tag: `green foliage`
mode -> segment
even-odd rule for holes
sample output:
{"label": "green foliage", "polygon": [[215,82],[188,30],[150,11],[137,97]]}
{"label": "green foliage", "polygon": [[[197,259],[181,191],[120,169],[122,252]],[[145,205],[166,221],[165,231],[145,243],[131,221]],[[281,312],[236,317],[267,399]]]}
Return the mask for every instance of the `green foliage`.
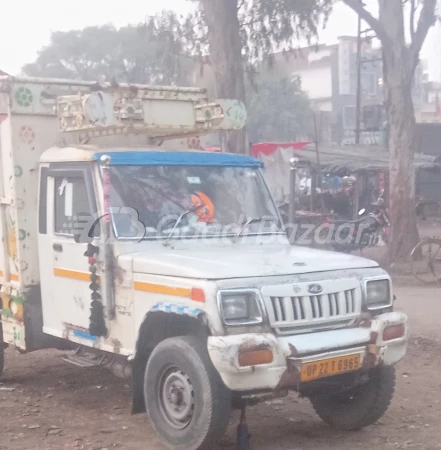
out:
{"label": "green foliage", "polygon": [[246,0],[241,9],[242,20],[241,21],[246,39],[244,43],[244,54],[249,56],[253,59],[261,59],[277,51],[295,48],[301,38],[310,39],[317,35],[319,26],[325,24],[332,7],[332,2],[328,0]]}
{"label": "green foliage", "polygon": [[[224,0],[237,3],[238,17],[241,29],[242,53],[246,63],[254,63],[263,59],[271,63],[271,55],[275,52],[292,49],[297,47],[300,39],[312,40],[317,34],[320,27],[324,27],[332,10],[333,0]],[[185,19],[180,30],[181,35],[185,38],[186,46],[196,54],[201,55],[210,54],[207,42],[207,30],[204,11],[199,0],[189,0],[199,5],[194,12]]]}
{"label": "green foliage", "polygon": [[[196,7],[193,13],[181,19],[172,12],[166,12],[150,18],[146,23],[116,29],[113,25],[88,27],[84,29],[53,33],[50,44],[41,50],[35,62],[25,65],[22,72],[31,76],[54,77],[73,79],[102,80],[135,83],[192,85],[191,74],[205,63],[209,63],[209,51],[204,13],[200,1],[195,1]],[[296,48],[299,38],[311,38],[316,35],[319,26],[325,23],[331,8],[332,0],[224,0],[237,3],[242,53],[248,72],[254,75],[257,62],[271,63],[273,52]],[[266,71],[248,78],[247,97],[249,116],[248,130],[251,142],[268,141],[293,141],[311,133],[312,112],[308,98],[301,90],[298,81],[274,71]]]}
{"label": "green foliage", "polygon": [[292,142],[311,135],[313,115],[309,99],[301,89],[297,79],[293,80],[284,75],[271,70],[263,72],[254,79],[253,83],[249,82],[247,88],[248,118],[248,131],[250,142],[255,143],[267,141]]}
{"label": "green foliage", "polygon": [[[199,0],[192,0],[197,6],[187,17],[179,17],[174,13],[169,11],[150,17],[146,23],[139,25],[132,25],[117,29],[113,25],[94,26],[79,30],[52,33],[50,44],[40,51],[35,62],[25,65],[22,70],[26,75],[94,80],[100,79],[124,81],[133,83],[178,84],[190,84],[189,74],[194,67],[194,61],[207,61],[209,57],[205,16]],[[264,59],[271,64],[273,52],[295,48],[300,38],[312,39],[317,33],[319,26],[325,24],[332,7],[332,0],[225,0],[237,3],[243,57],[246,65],[252,65]]]}
{"label": "green foliage", "polygon": [[186,56],[181,54],[182,46],[180,40],[174,37],[179,35],[177,29],[180,25],[174,13],[165,13],[160,16],[150,19],[147,23],[136,26],[128,26],[118,29],[111,25],[88,27],[82,30],[74,30],[66,32],[53,32],[50,44],[40,51],[36,61],[23,67],[23,71],[26,75],[75,79],[98,80],[104,79],[110,81],[114,79],[120,82],[156,84],[187,84],[186,74],[192,66],[192,61]]}

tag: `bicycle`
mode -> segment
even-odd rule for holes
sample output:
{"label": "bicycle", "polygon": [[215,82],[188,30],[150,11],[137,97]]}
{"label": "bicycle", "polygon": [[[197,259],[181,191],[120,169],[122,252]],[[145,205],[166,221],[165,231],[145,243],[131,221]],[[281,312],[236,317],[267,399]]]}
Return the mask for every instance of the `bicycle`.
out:
{"label": "bicycle", "polygon": [[411,253],[412,274],[420,281],[426,284],[434,284],[441,283],[441,238],[435,237],[429,237],[421,240],[414,248]]}

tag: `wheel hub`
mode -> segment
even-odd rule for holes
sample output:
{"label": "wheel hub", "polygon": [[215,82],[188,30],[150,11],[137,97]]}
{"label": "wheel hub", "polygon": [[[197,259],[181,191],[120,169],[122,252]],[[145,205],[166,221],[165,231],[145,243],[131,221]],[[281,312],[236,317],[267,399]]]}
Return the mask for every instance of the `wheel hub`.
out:
{"label": "wheel hub", "polygon": [[161,410],[165,418],[170,425],[177,429],[183,429],[190,423],[194,412],[194,393],[192,384],[189,377],[182,371],[175,367],[167,369],[163,374],[159,386],[160,391],[159,395]]}

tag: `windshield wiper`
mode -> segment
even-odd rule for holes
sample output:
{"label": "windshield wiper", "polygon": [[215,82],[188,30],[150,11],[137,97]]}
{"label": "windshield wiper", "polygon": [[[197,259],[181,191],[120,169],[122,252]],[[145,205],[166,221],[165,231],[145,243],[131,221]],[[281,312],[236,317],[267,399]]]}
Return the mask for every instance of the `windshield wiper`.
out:
{"label": "windshield wiper", "polygon": [[233,241],[233,242],[237,242],[237,241],[241,236],[245,230],[247,226],[248,226],[254,223],[259,223],[268,218],[266,217],[261,217],[259,218],[251,218],[246,221],[242,226],[238,233],[234,236]]}
{"label": "windshield wiper", "polygon": [[164,242],[164,246],[166,246],[168,242],[173,235],[178,226],[181,222],[188,214],[196,212],[199,209],[206,206],[203,202],[202,204],[196,206],[186,211],[180,215],[175,224],[173,228],[167,237]]}
{"label": "windshield wiper", "polygon": [[187,215],[195,211],[195,208],[191,208],[193,209],[188,210],[181,214],[177,220],[176,221],[171,231],[167,237],[164,242],[164,246],[166,246],[168,242],[181,222]]}

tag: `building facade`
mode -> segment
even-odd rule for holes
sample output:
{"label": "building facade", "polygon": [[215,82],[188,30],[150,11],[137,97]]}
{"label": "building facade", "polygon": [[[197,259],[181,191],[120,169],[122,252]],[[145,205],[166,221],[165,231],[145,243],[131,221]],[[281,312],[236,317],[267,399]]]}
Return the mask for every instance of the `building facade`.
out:
{"label": "building facade", "polygon": [[[315,110],[320,112],[321,116],[326,119],[322,121],[321,140],[350,145],[355,143],[357,109],[356,105],[357,93],[357,38],[353,36],[341,36],[336,44],[312,46],[286,53],[276,55],[276,63],[284,70],[288,70],[293,77],[298,77],[302,87],[308,94]],[[384,107],[383,74],[382,52],[380,48],[374,46],[371,39],[363,39],[361,49],[361,68],[360,91],[361,99],[360,122],[360,143],[367,145],[384,145],[386,123]],[[413,90],[415,108],[419,110],[424,94],[424,79],[423,66],[420,65],[416,72]]]}

